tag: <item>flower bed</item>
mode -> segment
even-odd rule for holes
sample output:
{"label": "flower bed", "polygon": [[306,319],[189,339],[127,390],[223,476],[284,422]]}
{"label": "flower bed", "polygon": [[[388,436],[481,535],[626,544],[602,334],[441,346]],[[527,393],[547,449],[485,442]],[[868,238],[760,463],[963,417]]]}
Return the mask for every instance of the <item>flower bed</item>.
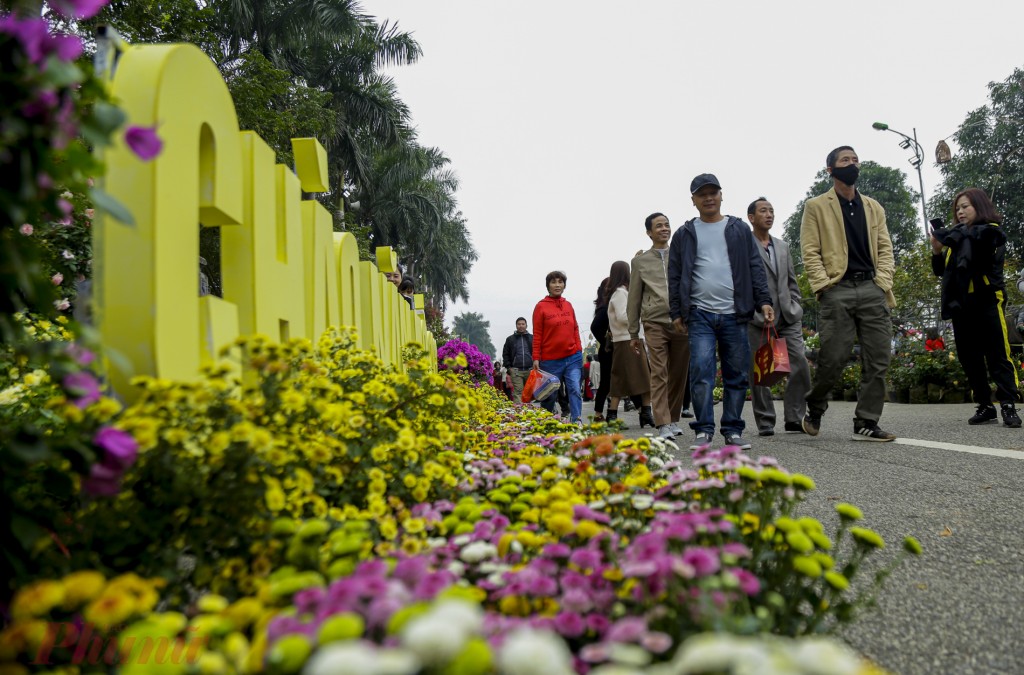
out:
{"label": "flower bed", "polygon": [[[32,572],[21,575],[11,607],[12,622],[0,634],[0,672],[23,672],[84,663],[96,643],[95,658],[119,664],[121,672],[150,672],[153,656],[140,645],[162,645],[179,656],[179,671],[357,673],[601,672],[616,666],[689,673],[678,665],[710,649],[707,641],[686,642],[710,631],[746,635],[804,636],[832,631],[869,603],[902,552],[870,579],[861,579],[861,564],[885,545],[875,532],[854,526],[862,516],[854,506],[839,505],[834,525],[798,515],[799,503],[815,483],[765,457],[755,462],[735,448],[699,452],[689,461],[658,439],[626,439],[598,425],[581,432],[532,407],[517,406],[463,374],[439,371],[423,353],[409,348],[406,373],[385,366],[373,354],[357,350],[349,333],[332,331],[314,345],[302,340],[280,345],[258,338],[238,341],[251,375],[240,383],[225,369],[210,369],[196,384],[140,379],[144,393],[136,404],[107,421],[138,441],[138,459],[125,471],[117,497],[85,497],[53,531],[54,544],[37,548]],[[796,654],[801,648],[753,636],[758,649]],[[835,658],[857,659],[832,645]],[[920,551],[910,538],[905,551]]]}

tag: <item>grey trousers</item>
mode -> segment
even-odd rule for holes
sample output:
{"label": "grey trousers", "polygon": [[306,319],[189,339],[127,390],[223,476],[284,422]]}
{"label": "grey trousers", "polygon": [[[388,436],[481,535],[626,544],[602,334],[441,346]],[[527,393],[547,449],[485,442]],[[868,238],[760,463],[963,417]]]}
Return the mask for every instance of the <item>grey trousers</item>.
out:
{"label": "grey trousers", "polygon": [[841,281],[821,294],[818,328],[821,344],[815,381],[806,398],[809,413],[820,415],[828,408],[827,398],[847,365],[855,339],[859,340],[862,372],[855,415],[857,419],[878,422],[882,413],[886,388],[885,379],[891,356],[892,325],[884,291],[871,280],[859,281]]}
{"label": "grey trousers", "polygon": [[[787,378],[784,399],[784,423],[799,423],[804,416],[806,409],[806,396],[811,387],[809,367],[806,358],[801,323],[775,326],[779,336],[785,339],[790,363],[790,374]],[[770,388],[751,384],[752,405],[757,431],[774,429],[776,421],[776,412]],[[751,322],[748,326],[748,338],[752,355],[761,346],[764,333],[762,327],[755,327]],[[752,368],[749,381],[753,383],[754,376]]]}
{"label": "grey trousers", "polygon": [[523,369],[509,368],[508,373],[510,374],[513,388],[513,398],[514,402],[518,403],[522,402],[522,392],[525,385],[525,382],[529,375],[530,369]]}

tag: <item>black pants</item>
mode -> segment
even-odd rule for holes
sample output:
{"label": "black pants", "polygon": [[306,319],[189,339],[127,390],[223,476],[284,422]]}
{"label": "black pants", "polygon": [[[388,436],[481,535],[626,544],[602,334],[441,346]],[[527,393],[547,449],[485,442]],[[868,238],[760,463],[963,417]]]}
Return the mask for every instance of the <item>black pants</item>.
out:
{"label": "black pants", "polygon": [[952,320],[957,354],[967,376],[975,403],[986,404],[992,402],[989,376],[996,383],[996,398],[1000,403],[1015,402],[1019,400],[1019,384],[1015,367],[1011,359],[1003,310],[1003,302],[1000,298],[996,304],[976,302],[952,314]]}
{"label": "black pants", "polygon": [[[599,386],[595,394],[594,405],[595,414],[603,414],[606,400],[610,390],[611,370],[611,362],[612,356],[611,351],[607,352],[603,349],[599,348],[598,355],[596,363],[600,373],[599,380]],[[592,362],[592,369],[594,365]]]}

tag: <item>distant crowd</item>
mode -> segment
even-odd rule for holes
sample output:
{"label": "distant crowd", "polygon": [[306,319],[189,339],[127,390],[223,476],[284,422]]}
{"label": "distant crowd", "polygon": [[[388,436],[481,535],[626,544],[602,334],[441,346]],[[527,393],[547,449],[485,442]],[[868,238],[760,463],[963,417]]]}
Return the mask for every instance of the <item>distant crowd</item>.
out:
{"label": "distant crowd", "polygon": [[[518,402],[531,371],[544,371],[562,380],[563,388],[538,403],[554,413],[556,404],[571,423],[581,423],[583,397],[593,393],[596,421],[617,419],[620,400],[639,406],[640,427],[651,426],[666,440],[683,434],[679,419],[692,417],[693,449],[711,445],[716,431],[714,388],[720,372],[722,409],[717,428],[727,445],[751,448],[742,414],[748,387],[758,436],[770,436],[776,432],[776,412],[770,387],[773,370],[786,371],[782,430],[816,436],[821,430],[829,398],[857,342],[861,375],[851,439],[886,443],[897,435],[880,427],[894,335],[892,325],[894,256],[883,207],[856,189],[860,163],[854,148],[843,145],[827,154],[826,167],[834,187],[804,204],[799,242],[807,280],[819,303],[817,365],[812,380],[803,342],[801,293],[787,243],[770,234],[775,216],[771,201],[759,196],[747,207],[747,221],[722,213],[722,185],[713,173],[699,174],[688,187],[698,215],[673,232],[667,216],[655,211],[643,221],[652,247],[627,261],[615,261],[598,288],[591,331],[598,344],[596,358],[584,360],[576,311],[563,296],[568,277],[558,270],[545,277],[547,294],[533,309],[531,334],[525,317],[517,318],[516,331],[505,340],[500,363],[495,361],[496,384]],[[1017,370],[1011,359],[1003,270],[1006,237],[1000,226],[1002,220],[985,191],[969,187],[956,195],[951,206],[954,225],[931,221],[932,269],[941,279],[941,315],[952,323],[956,352],[965,370],[977,409],[967,422],[972,425],[1001,420],[1006,427],[1019,428]],[[928,335],[926,349],[946,347],[937,332]]]}

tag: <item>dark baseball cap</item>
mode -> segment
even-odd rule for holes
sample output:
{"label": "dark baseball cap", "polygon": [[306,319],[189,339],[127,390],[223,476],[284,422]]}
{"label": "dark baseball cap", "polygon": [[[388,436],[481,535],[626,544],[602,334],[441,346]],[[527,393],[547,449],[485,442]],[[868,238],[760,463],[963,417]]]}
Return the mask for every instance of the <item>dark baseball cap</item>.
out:
{"label": "dark baseball cap", "polygon": [[716,176],[709,173],[705,173],[697,176],[692,180],[690,186],[691,194],[695,193],[702,188],[708,185],[712,185],[721,190],[721,186]]}

